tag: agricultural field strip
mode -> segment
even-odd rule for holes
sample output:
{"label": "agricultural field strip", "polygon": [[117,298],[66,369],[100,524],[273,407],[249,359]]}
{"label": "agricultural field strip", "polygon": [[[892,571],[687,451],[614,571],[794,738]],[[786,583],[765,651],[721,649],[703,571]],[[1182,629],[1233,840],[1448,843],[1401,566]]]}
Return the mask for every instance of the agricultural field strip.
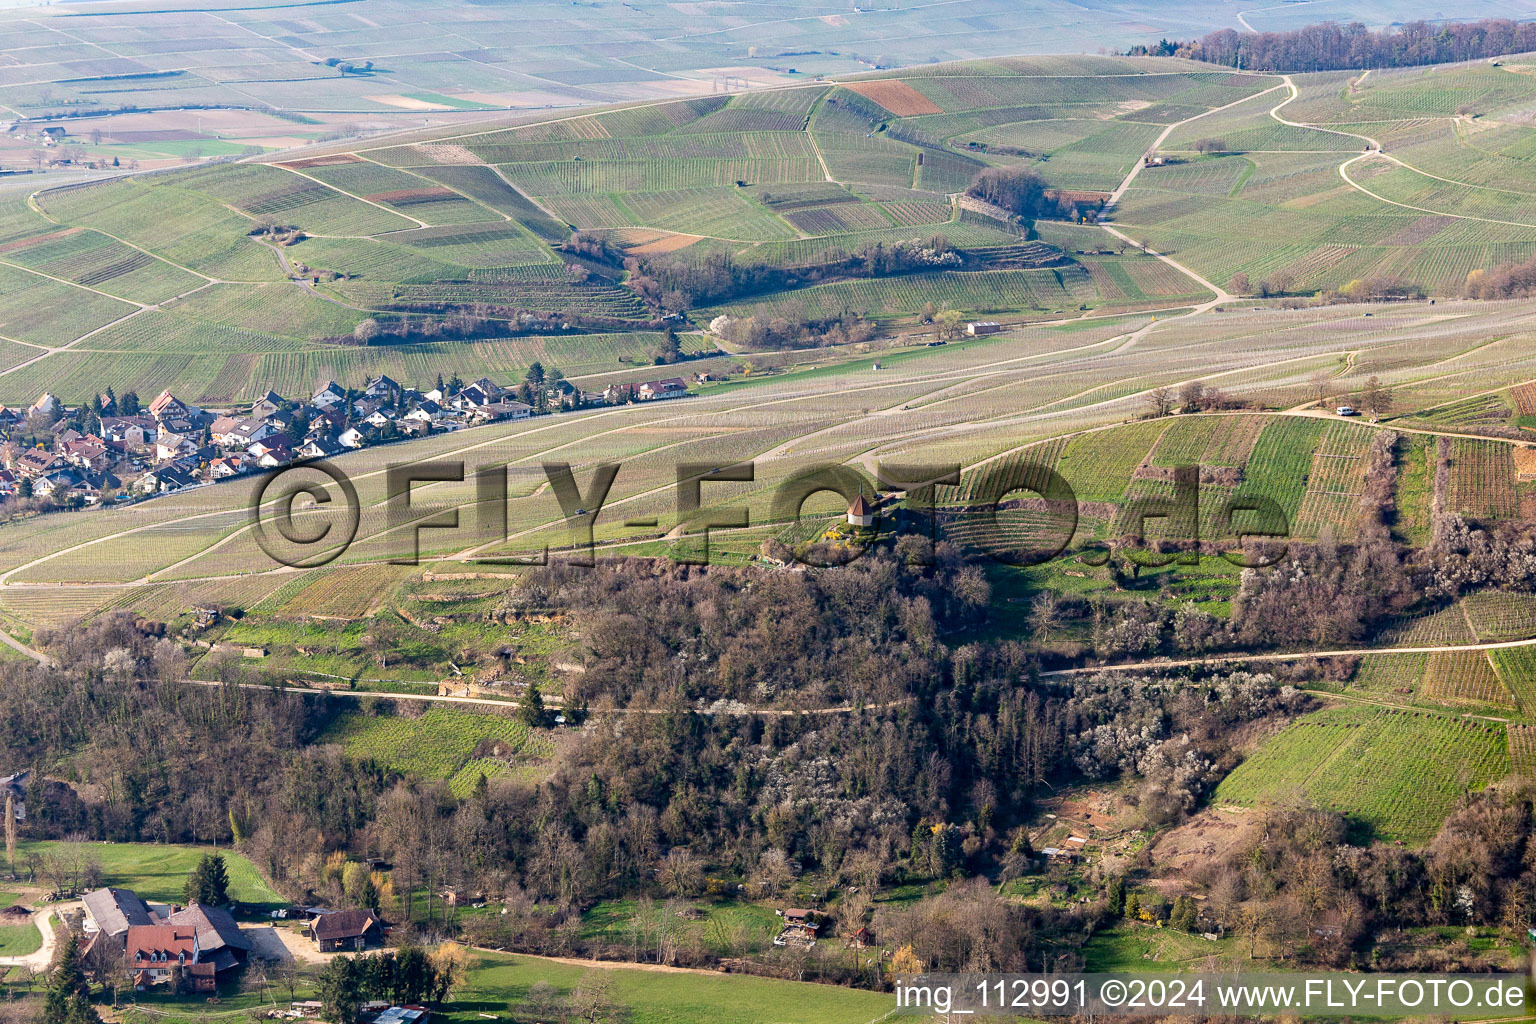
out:
{"label": "agricultural field strip", "polygon": [[[210,276],[185,265],[178,263],[93,224],[90,229],[119,243],[185,272],[204,279],[208,283],[248,283],[230,281]],[[36,200],[38,196],[55,188],[66,188],[70,186],[55,186],[57,187],[39,189],[28,195],[27,204],[34,212],[52,224],[59,225],[63,223],[47,213]],[[131,176],[126,174],[118,176],[125,178]]]}
{"label": "agricultural field strip", "polygon": [[[171,260],[139,245],[96,226],[91,226],[90,230],[157,261],[202,279],[207,283],[224,283],[217,279]],[[61,222],[47,214],[36,201],[36,196],[49,189],[40,189],[27,196],[28,208],[50,223],[60,226]]]}
{"label": "agricultural field strip", "polygon": [[[402,210],[392,208],[384,204],[347,191],[338,186],[331,184],[297,169],[288,166],[281,169],[342,195],[374,207],[386,213],[405,218],[414,222],[420,227],[424,228],[432,226],[427,222],[421,220]],[[278,166],[273,163],[266,166]]]}
{"label": "agricultural field strip", "polygon": [[[490,212],[495,217],[500,217],[504,222],[515,223],[515,218],[462,191],[420,174],[414,168],[389,168],[419,179],[427,186],[446,188],[454,194]],[[489,165],[491,170],[511,187],[515,188],[494,165]],[[387,166],[368,159],[368,163],[381,167]]]}
{"label": "agricultural field strip", "polygon": [[153,307],[149,304],[142,303],[135,300],[113,295],[99,289],[50,274],[38,269],[32,268],[6,260],[0,258],[0,264],[30,274],[47,279],[66,286],[92,292],[105,298],[131,305],[136,306],[141,310]]}
{"label": "agricultural field strip", "polygon": [[[1282,116],[1279,111],[1301,95],[1290,75],[1283,75],[1284,82],[1291,92],[1290,96],[1270,110],[1270,116],[1281,123],[1293,127],[1312,129],[1359,139],[1368,145],[1367,151],[1353,156],[1338,165],[1338,174],[1349,186],[1382,203],[1418,212],[1477,222],[1536,228],[1536,223],[1480,217],[1437,210],[1399,202],[1385,197],[1365,187],[1351,177],[1348,172],[1349,167],[1357,162],[1375,157],[1385,159],[1414,173],[1433,178],[1439,177],[1420,170],[1383,151],[1380,141],[1373,137],[1326,126],[1321,124],[1292,121]],[[1442,178],[1437,179],[1464,187],[1476,189],[1482,187]]]}

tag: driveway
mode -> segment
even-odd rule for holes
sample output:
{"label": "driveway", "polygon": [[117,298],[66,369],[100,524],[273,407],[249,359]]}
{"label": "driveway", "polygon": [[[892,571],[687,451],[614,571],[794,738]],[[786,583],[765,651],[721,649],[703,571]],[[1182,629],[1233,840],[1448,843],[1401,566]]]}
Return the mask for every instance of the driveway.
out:
{"label": "driveway", "polygon": [[55,907],[34,912],[31,919],[41,933],[43,943],[38,950],[28,955],[17,957],[0,957],[0,967],[26,967],[36,972],[46,971],[52,965],[57,943],[57,939],[52,922]]}

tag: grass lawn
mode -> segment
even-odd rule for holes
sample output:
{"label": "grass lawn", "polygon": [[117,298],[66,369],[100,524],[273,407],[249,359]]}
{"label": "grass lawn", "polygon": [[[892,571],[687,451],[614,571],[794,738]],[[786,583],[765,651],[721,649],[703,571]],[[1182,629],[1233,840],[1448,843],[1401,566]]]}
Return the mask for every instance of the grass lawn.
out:
{"label": "grass lawn", "polygon": [[[156,902],[181,902],[185,880],[204,854],[214,852],[211,847],[202,847],[133,843],[88,843],[85,850],[101,864],[104,884],[133,890],[143,899]],[[220,850],[229,873],[231,897],[240,903],[287,905],[286,901],[263,881],[252,864],[243,856],[230,850]],[[32,852],[46,858],[66,844],[52,841],[30,841],[19,844],[18,865]]]}
{"label": "grass lawn", "polygon": [[15,904],[20,898],[19,894],[11,892],[0,891],[0,910],[3,910]]}
{"label": "grass lawn", "polygon": [[1201,969],[1207,957],[1215,957],[1223,963],[1247,962],[1247,950],[1242,940],[1231,936],[1211,942],[1198,935],[1167,928],[1136,925],[1121,925],[1109,930],[1095,933],[1084,948],[1085,972],[1170,972]]}
{"label": "grass lawn", "polygon": [[463,1024],[480,1024],[483,1013],[500,1016],[521,1003],[531,985],[542,980],[564,993],[574,989],[589,970],[605,971],[612,983],[611,998],[631,1008],[633,1024],[865,1024],[890,1012],[894,1002],[889,995],[838,987],[757,978],[741,975],[712,975],[579,966],[508,955],[483,955],[470,970],[468,987],[445,1008],[445,1019]]}
{"label": "grass lawn", "polygon": [[[772,940],[782,928],[782,921],[770,908],[756,904],[729,900],[706,901],[692,903],[704,916],[696,921],[687,922],[687,927],[698,929],[708,947],[720,955],[733,955],[745,951],[762,951],[771,947]],[[618,944],[630,942],[637,902],[630,900],[610,900],[597,904],[583,916],[583,938]]]}
{"label": "grass lawn", "polygon": [[36,925],[29,920],[22,924],[0,926],[0,956],[23,956],[34,952],[40,948],[42,943],[42,936]]}

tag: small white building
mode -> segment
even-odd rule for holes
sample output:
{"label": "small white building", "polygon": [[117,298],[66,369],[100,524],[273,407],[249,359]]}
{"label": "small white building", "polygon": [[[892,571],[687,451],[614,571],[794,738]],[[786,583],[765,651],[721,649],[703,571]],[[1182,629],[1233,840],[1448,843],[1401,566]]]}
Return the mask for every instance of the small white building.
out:
{"label": "small white building", "polygon": [[995,334],[1001,332],[1003,325],[994,321],[978,321],[967,323],[965,329],[967,336],[981,336]]}
{"label": "small white building", "polygon": [[847,513],[847,521],[849,525],[860,527],[872,527],[874,519],[874,506],[861,492],[849,507]]}

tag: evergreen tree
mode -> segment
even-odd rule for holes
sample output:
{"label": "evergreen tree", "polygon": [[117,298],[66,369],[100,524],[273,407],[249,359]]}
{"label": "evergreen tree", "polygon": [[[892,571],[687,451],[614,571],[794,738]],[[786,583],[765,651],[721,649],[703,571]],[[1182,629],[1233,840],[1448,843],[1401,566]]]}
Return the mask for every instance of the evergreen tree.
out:
{"label": "evergreen tree", "polygon": [[1106,909],[1112,914],[1119,916],[1123,914],[1126,908],[1126,891],[1123,879],[1118,876],[1110,879],[1105,889]]}
{"label": "evergreen tree", "polygon": [[64,947],[58,963],[51,976],[43,1008],[38,1020],[40,1024],[101,1024],[101,1020],[89,998],[89,987],[82,968],[79,937],[71,935]]}
{"label": "evergreen tree", "polygon": [[324,1018],[336,1024],[356,1024],[364,995],[362,966],[357,957],[337,956],[330,960],[320,974],[319,992]]}
{"label": "evergreen tree", "polygon": [[184,898],[189,903],[198,903],[210,906],[223,906],[229,902],[227,867],[221,854],[211,854],[204,856],[189,877],[184,888]]}
{"label": "evergreen tree", "polygon": [[526,695],[519,709],[519,717],[531,728],[537,728],[543,726],[547,714],[542,694],[536,684],[530,684]]}

